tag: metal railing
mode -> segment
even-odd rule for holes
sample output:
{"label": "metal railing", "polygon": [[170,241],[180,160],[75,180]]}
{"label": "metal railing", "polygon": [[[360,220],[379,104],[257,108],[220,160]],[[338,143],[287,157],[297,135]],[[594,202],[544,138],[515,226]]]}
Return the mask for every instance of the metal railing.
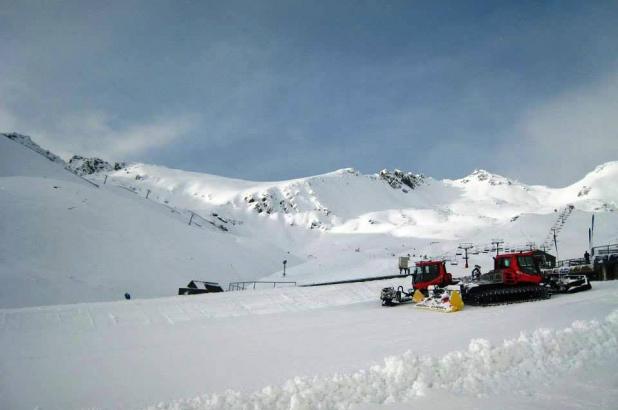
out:
{"label": "metal railing", "polygon": [[240,291],[250,289],[256,289],[256,285],[271,284],[274,289],[278,286],[276,285],[296,286],[296,281],[241,281],[239,282],[230,282],[228,286],[228,291]]}
{"label": "metal railing", "polygon": [[588,262],[583,258],[572,258],[574,259],[561,260],[556,262],[556,267],[566,267],[577,266],[586,265],[590,264],[590,259]]}
{"label": "metal railing", "polygon": [[609,244],[607,245],[597,246],[592,248],[592,255],[603,255],[618,254],[618,244]]}

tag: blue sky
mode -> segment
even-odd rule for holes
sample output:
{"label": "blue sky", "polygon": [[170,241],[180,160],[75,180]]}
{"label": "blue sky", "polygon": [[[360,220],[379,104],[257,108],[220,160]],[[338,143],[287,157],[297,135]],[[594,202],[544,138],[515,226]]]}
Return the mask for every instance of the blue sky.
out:
{"label": "blue sky", "polygon": [[480,167],[526,182],[560,186],[574,181],[603,161],[618,160],[618,4],[614,2],[561,2],[279,1],[173,1],[61,2],[0,0],[0,130],[24,132],[61,155],[77,153],[144,162],[240,178],[262,180],[290,179],[352,166],[367,174],[394,167],[442,178],[459,178]]}

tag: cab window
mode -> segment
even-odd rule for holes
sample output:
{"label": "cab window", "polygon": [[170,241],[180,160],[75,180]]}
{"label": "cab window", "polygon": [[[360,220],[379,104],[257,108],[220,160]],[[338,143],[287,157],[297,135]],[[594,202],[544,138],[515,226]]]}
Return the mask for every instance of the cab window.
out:
{"label": "cab window", "polygon": [[427,265],[425,266],[417,266],[415,269],[415,282],[426,282],[431,281],[435,279],[439,276],[439,265]]}
{"label": "cab window", "polygon": [[496,261],[496,269],[502,269],[509,268],[511,264],[511,262],[510,258],[501,258]]}
{"label": "cab window", "polygon": [[516,259],[518,259],[518,263],[521,270],[522,271],[526,273],[533,274],[539,274],[536,263],[535,262],[533,257],[531,256],[521,256]]}

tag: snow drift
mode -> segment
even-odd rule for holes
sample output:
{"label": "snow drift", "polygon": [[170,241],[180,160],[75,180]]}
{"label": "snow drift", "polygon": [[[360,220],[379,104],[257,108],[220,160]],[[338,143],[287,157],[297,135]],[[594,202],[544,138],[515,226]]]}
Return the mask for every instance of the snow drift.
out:
{"label": "snow drift", "polygon": [[457,394],[480,395],[529,390],[531,385],[558,378],[566,372],[601,361],[618,360],[618,309],[601,321],[576,321],[569,327],[560,330],[540,329],[530,332],[522,332],[518,338],[505,341],[495,346],[483,339],[471,340],[467,350],[453,352],[441,357],[422,356],[408,350],[404,355],[385,358],[383,364],[349,374],[338,374],[327,377],[296,377],[279,386],[269,386],[250,394],[229,391],[168,403],[161,403],[147,408],[152,410],[267,409],[349,409],[360,403],[385,404],[399,402],[409,402],[434,390],[444,390]]}

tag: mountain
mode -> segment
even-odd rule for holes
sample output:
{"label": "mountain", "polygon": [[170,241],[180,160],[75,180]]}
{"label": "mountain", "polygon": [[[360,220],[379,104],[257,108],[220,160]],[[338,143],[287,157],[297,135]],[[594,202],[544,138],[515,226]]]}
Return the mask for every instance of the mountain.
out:
{"label": "mountain", "polygon": [[[522,248],[529,242],[542,243],[561,210],[571,205],[575,208],[558,238],[559,258],[579,257],[588,246],[588,229],[592,212],[596,213],[596,243],[618,241],[618,162],[604,163],[574,184],[561,188],[527,185],[481,169],[457,180],[438,180],[414,172],[386,170],[368,176],[348,168],[321,175],[285,181],[261,182],[235,179],[144,164],[113,164],[100,159],[73,158],[68,164],[33,143],[28,137],[0,138],[0,198],[6,210],[0,218],[3,229],[0,241],[0,276],[6,285],[0,292],[0,306],[21,306],[119,299],[126,291],[137,297],[169,296],[191,279],[219,281],[223,284],[241,280],[288,280],[305,283],[393,273],[398,255],[445,257],[452,261],[451,269],[455,275],[467,273],[456,248],[462,241],[475,244],[470,263],[491,266],[491,241],[501,237],[508,248]],[[288,260],[286,278],[282,274],[282,260]]]}
{"label": "mountain", "polygon": [[184,212],[140,197],[134,193],[115,185],[95,185],[65,169],[64,161],[38,151],[14,139],[0,138],[0,201],[2,208],[0,215],[0,307],[14,307],[122,299],[125,291],[138,298],[175,294],[178,287],[184,286],[192,279],[223,281],[253,279],[256,272],[270,272],[278,267],[283,250],[250,239],[231,235],[218,227],[224,222],[210,224],[198,217],[188,226],[188,215]]}

